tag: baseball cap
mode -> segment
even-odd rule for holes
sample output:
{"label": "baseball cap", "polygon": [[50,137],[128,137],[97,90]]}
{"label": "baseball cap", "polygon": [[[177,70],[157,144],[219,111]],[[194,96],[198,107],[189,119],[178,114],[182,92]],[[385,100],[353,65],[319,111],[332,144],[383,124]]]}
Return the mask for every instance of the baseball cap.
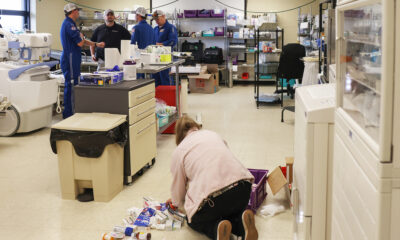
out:
{"label": "baseball cap", "polygon": [[157,10],[155,11],[154,11],[152,15],[153,19],[158,19],[159,16],[165,16],[165,13],[161,10]]}
{"label": "baseball cap", "polygon": [[78,8],[76,4],[72,3],[69,3],[65,5],[64,8],[64,12],[67,13],[68,13],[76,9],[79,10],[81,10],[81,8]]}
{"label": "baseball cap", "polygon": [[112,13],[114,16],[114,11],[112,9],[108,9],[104,11],[104,16],[106,16],[110,13]]}
{"label": "baseball cap", "polygon": [[135,13],[143,17],[146,17],[147,12],[145,8],[143,7],[138,7],[135,12],[137,12]]}

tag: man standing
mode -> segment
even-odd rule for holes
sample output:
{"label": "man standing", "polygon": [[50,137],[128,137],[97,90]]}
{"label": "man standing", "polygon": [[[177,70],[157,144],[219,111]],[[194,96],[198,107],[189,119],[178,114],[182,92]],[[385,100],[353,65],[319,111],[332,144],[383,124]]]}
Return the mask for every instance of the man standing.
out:
{"label": "man standing", "polygon": [[[154,43],[154,32],[152,27],[147,23],[146,18],[147,12],[145,8],[143,7],[138,7],[135,12],[136,12],[136,22],[139,23],[135,25],[132,30],[131,44],[137,44],[139,49],[144,49],[149,45],[155,44]],[[137,78],[144,78],[144,74],[137,74]]]}
{"label": "man standing", "polygon": [[63,118],[67,118],[73,114],[72,97],[72,84],[75,85],[78,83],[78,79],[80,75],[81,55],[81,48],[83,45],[92,46],[96,46],[104,49],[105,43],[103,42],[98,43],[90,41],[85,39],[82,33],[78,30],[75,22],[79,17],[79,10],[77,6],[73,3],[69,3],[64,6],[64,12],[66,17],[62,24],[60,32],[60,37],[63,49],[60,61],[61,68],[64,76],[65,81],[64,98],[64,105]]}
{"label": "man standing", "polygon": [[147,12],[145,8],[144,7],[140,7],[136,9],[136,20],[138,24],[133,27],[132,31],[131,44],[137,44],[139,49],[144,49],[149,45],[155,44],[154,41],[154,33],[152,27],[147,23],[146,18]]}
{"label": "man standing", "polygon": [[[119,52],[121,49],[121,40],[130,40],[131,36],[128,30],[119,24],[115,23],[115,19],[114,10],[109,9],[104,12],[104,16],[105,24],[102,25],[96,28],[91,38],[91,41],[98,42],[105,42],[106,48],[118,48]],[[98,46],[95,50],[95,46],[91,46],[90,49],[93,62],[94,61],[99,61],[99,64],[104,63],[105,57],[104,52],[104,48],[99,48]]]}
{"label": "man standing", "polygon": [[[178,40],[177,31],[176,27],[171,24],[166,20],[165,13],[160,10],[156,10],[153,14],[153,18],[156,22],[158,26],[154,28],[154,32],[156,44],[164,46],[170,46],[171,50],[177,44]],[[154,75],[156,82],[156,86],[159,85],[171,85],[169,77],[170,68],[159,73]]]}

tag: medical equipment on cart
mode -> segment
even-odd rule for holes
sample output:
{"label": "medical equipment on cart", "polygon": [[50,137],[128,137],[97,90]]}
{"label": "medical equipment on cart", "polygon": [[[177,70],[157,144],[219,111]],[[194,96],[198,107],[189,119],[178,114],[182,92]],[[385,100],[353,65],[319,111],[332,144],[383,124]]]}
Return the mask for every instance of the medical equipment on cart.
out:
{"label": "medical equipment on cart", "polygon": [[4,35],[4,38],[0,38],[0,60],[5,61],[7,60],[25,62],[34,63],[46,61],[50,60],[50,55],[52,40],[52,35],[48,33],[25,33],[16,35],[8,32],[3,29],[0,29],[0,34]]}
{"label": "medical equipment on cart", "polygon": [[0,62],[0,95],[6,96],[11,105],[5,110],[5,114],[0,115],[0,136],[10,136],[16,133],[29,132],[47,126],[52,121],[52,114],[53,104],[56,103],[58,88],[57,80],[49,78],[50,68],[59,62],[57,61],[34,64],[30,64],[8,61],[10,62]]}

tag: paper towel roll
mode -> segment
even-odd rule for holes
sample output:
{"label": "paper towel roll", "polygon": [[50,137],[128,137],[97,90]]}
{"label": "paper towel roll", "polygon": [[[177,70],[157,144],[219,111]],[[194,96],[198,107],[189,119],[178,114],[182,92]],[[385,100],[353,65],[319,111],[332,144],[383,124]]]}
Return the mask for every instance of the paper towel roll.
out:
{"label": "paper towel roll", "polygon": [[130,40],[121,40],[121,55],[122,61],[129,60],[131,59],[131,47]]}
{"label": "paper towel roll", "polygon": [[105,48],[105,67],[106,69],[110,69],[114,67],[115,65],[122,66],[121,56],[117,48]]}

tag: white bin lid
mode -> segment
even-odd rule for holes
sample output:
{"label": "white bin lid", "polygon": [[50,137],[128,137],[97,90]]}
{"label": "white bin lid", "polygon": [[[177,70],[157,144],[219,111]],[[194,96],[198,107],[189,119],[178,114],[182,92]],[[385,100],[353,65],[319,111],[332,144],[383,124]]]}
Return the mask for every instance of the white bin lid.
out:
{"label": "white bin lid", "polygon": [[52,126],[53,129],[69,130],[82,131],[107,131],[112,129],[120,125],[126,121],[126,115],[122,115],[105,113],[77,113],[72,116],[62,121],[57,123]]}

